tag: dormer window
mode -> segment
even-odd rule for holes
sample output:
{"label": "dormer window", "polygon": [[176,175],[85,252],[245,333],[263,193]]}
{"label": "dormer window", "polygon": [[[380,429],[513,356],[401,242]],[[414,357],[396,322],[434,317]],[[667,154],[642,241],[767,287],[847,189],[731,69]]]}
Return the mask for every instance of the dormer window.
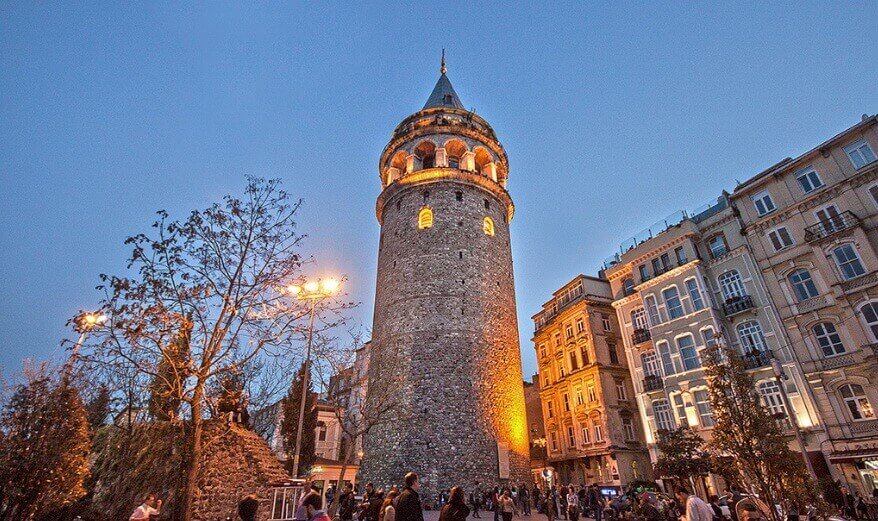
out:
{"label": "dormer window", "polygon": [[453,99],[452,95],[448,94],[447,94],[443,96],[443,103],[446,105],[452,105],[453,103]]}

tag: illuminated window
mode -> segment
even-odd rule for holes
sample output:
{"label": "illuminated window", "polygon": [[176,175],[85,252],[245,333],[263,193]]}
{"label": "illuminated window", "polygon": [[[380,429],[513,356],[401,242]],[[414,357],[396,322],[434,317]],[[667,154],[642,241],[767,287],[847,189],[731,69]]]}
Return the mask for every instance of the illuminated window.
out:
{"label": "illuminated window", "polygon": [[858,384],[846,384],[839,389],[843,399],[849,410],[851,416],[855,421],[859,421],[874,418],[874,413],[871,405],[865,394],[862,386]]}
{"label": "illuminated window", "polygon": [[418,215],[418,228],[421,230],[431,228],[433,224],[433,214],[432,210],[428,207],[423,207],[420,211]]}
{"label": "illuminated window", "polygon": [[485,217],[483,223],[483,230],[486,235],[494,237],[495,233],[494,228],[494,224],[493,220],[489,217]]}

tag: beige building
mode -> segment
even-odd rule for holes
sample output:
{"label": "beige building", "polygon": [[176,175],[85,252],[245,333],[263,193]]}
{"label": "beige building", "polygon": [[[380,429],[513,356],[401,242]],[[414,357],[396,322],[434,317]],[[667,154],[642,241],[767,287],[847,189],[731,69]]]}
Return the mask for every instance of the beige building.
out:
{"label": "beige building", "polygon": [[878,349],[878,204],[878,127],[875,116],[864,117],[861,122],[798,157],[786,159],[738,186],[731,199],[739,211],[746,236],[769,292],[777,308],[795,356],[807,376],[808,386],[803,388],[817,406],[822,421],[808,432],[809,443],[822,449],[836,478],[860,487],[867,494],[878,484],[878,423],[873,406],[878,403],[878,365],[875,360]]}
{"label": "beige building", "polygon": [[652,472],[644,440],[643,428],[635,399],[635,391],[621,344],[620,328],[613,311],[610,285],[606,280],[580,275],[554,293],[553,298],[543,305],[543,310],[534,316],[535,331],[533,340],[537,358],[542,413],[546,435],[548,460],[561,483],[597,483],[604,487],[620,487],[639,479],[652,479]]}
{"label": "beige building", "polygon": [[[664,431],[687,425],[709,441],[714,423],[702,366],[702,351],[714,342],[722,341],[740,351],[766,405],[781,416],[788,414],[770,364],[772,358],[778,359],[789,376],[787,391],[799,424],[808,428],[816,423],[816,415],[805,388],[804,378],[784,338],[782,325],[772,305],[770,296],[733,210],[725,194],[714,202],[690,213],[678,212],[627,241],[605,265],[624,344],[624,351],[633,376],[637,400],[643,421],[647,426],[646,439],[653,462],[658,457],[656,442]],[[699,484],[702,493],[722,492],[718,476],[710,476]],[[782,420],[792,438],[793,434],[789,420]],[[819,445],[815,444],[809,450],[820,451]]]}
{"label": "beige building", "polygon": [[531,471],[533,483],[541,484],[551,476],[552,468],[548,463],[546,448],[547,441],[542,411],[543,406],[540,394],[539,374],[534,374],[531,381],[523,381],[527,422],[529,431]]}

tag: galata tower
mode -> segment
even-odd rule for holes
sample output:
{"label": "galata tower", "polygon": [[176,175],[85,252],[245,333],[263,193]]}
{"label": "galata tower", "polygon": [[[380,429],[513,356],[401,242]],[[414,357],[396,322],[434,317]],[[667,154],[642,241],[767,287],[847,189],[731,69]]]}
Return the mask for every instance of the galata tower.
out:
{"label": "galata tower", "polygon": [[381,227],[367,402],[395,403],[390,421],[378,424],[365,436],[361,478],[383,488],[402,483],[406,471],[420,474],[423,500],[434,502],[437,492],[459,485],[469,492],[477,481],[484,487],[505,483],[530,483],[529,452],[522,379],[509,227],[514,205],[507,190],[508,162],[506,153],[488,122],[465,108],[446,75],[444,52],[441,74],[424,107],[400,122],[380,157],[379,170],[382,191],[377,200],[377,217]]}

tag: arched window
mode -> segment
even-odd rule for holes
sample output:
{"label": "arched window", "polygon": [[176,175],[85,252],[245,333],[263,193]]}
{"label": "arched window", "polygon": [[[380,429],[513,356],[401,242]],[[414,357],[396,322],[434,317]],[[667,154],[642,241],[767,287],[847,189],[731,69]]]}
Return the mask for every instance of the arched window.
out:
{"label": "arched window", "polygon": [[866,327],[870,331],[873,341],[878,341],[878,302],[869,302],[860,307],[860,313],[862,318],[865,322]]}
{"label": "arched window", "polygon": [[743,354],[749,354],[766,351],[766,346],[765,339],[760,324],[756,321],[749,321],[741,324],[737,327],[737,330],[740,341]]}
{"label": "arched window", "polygon": [[833,257],[843,278],[846,280],[852,279],[865,274],[865,269],[852,244],[845,244],[838,247],[833,250]]}
{"label": "arched window", "polygon": [[767,381],[758,385],[758,389],[764,405],[768,408],[772,415],[776,417],[783,428],[791,428],[791,425],[779,386],[776,381]]}
{"label": "arched window", "polygon": [[677,347],[680,354],[684,369],[688,371],[701,367],[700,360],[695,345],[694,339],[692,335],[686,335],[676,339]]}
{"label": "arched window", "polygon": [[696,279],[690,278],[685,281],[688,293],[690,297],[690,301],[694,311],[702,310],[704,306],[700,291],[697,284]]}
{"label": "arched window", "polygon": [[483,232],[487,235],[491,237],[495,236],[494,224],[493,220],[489,217],[485,217],[483,221]]}
{"label": "arched window", "polygon": [[829,357],[841,354],[846,351],[841,339],[834,324],[829,322],[824,322],[813,326],[812,330],[824,356]]}
{"label": "arched window", "polygon": [[414,153],[421,161],[421,165],[423,169],[433,168],[435,164],[435,152],[436,146],[430,141],[422,141],[416,148]]}
{"label": "arched window", "polygon": [[802,302],[811,298],[818,296],[818,291],[808,270],[803,269],[799,269],[792,272],[788,277],[789,282],[798,301]]}
{"label": "arched window", "polygon": [[433,213],[430,207],[423,207],[420,211],[418,215],[418,228],[421,230],[431,228],[433,224]]}
{"label": "arched window", "polygon": [[623,292],[625,296],[630,295],[634,293],[634,288],[635,286],[633,278],[628,277],[623,280]]}
{"label": "arched window", "polygon": [[684,316],[684,310],[680,299],[677,287],[673,286],[663,290],[662,295],[664,299],[668,313],[669,319],[672,320]]}
{"label": "arched window", "polygon": [[718,280],[723,296],[725,300],[729,300],[746,295],[744,288],[739,272],[736,270],[732,270],[719,275]]}
{"label": "arched window", "polygon": [[857,384],[845,384],[839,388],[839,392],[847,406],[853,420],[866,420],[874,417],[874,413],[871,405],[861,385]]}

